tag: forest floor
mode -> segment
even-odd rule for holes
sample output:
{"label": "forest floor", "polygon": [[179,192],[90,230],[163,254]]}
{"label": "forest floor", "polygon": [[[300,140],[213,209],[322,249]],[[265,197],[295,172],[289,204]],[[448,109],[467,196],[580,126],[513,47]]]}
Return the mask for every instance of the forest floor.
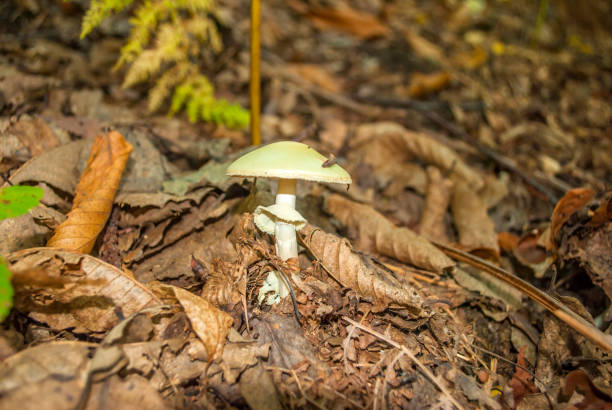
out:
{"label": "forest floor", "polygon": [[[225,176],[228,165],[250,149],[250,132],[212,124],[189,122],[184,114],[147,113],[147,85],[122,89],[124,70],[112,70],[129,30],[129,12],[108,19],[84,40],[78,40],[85,1],[15,0],[0,3],[0,171],[5,185],[33,185],[45,190],[40,204],[25,215],[0,221],[0,252],[13,276],[14,307],[0,327],[0,408],[46,409],[279,408],[493,408],[612,409],[612,191],[612,8],[606,1],[576,2],[374,0],[317,2],[265,0],[262,7],[262,143],[286,140],[304,142],[349,172],[351,187],[299,181],[296,208],[308,222],[299,233],[299,259],[283,261],[275,255],[274,238],[253,226],[254,209],[274,203],[275,181]],[[217,8],[224,49],[205,58],[204,68],[219,97],[249,107],[249,1],[220,0]],[[59,244],[58,233],[74,205],[89,194],[80,174],[102,190],[121,180],[91,253]],[[275,269],[289,277],[294,294],[269,307],[257,295],[266,276]],[[108,154],[111,168],[95,171],[89,152]],[[518,277],[543,291],[550,300],[520,283],[515,288],[498,277]]]}

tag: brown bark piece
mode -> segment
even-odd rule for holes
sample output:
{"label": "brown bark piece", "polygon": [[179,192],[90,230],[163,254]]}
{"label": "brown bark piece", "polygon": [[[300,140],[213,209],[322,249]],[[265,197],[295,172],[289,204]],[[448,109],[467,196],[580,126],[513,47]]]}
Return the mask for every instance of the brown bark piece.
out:
{"label": "brown bark piece", "polygon": [[92,249],[98,235],[102,230],[110,213],[115,195],[132,147],[119,132],[112,131],[107,134],[101,135],[96,138],[92,147],[87,165],[75,190],[76,194],[73,203],[73,208],[68,214],[67,220],[61,224],[46,245],[89,254]]}
{"label": "brown bark piece", "polygon": [[325,232],[307,223],[307,225],[299,231],[303,242],[315,257],[335,279],[343,285],[352,289],[367,297],[394,302],[405,306],[417,317],[421,312],[422,298],[414,289],[410,289],[396,278],[389,272],[376,265],[372,259],[353,250],[349,241],[343,238]]}
{"label": "brown bark piece", "polygon": [[420,228],[420,234],[425,237],[432,240],[444,243],[448,243],[449,241],[444,218],[450,201],[452,185],[451,181],[443,177],[438,168],[430,166],[427,168],[428,184],[425,205],[421,219]]}
{"label": "brown bark piece", "polygon": [[335,194],[329,196],[326,200],[326,206],[329,212],[343,224],[356,231],[358,236],[357,247],[365,252],[376,252],[419,267],[439,273],[446,269],[454,266],[454,262],[425,238],[406,228],[395,226],[381,214],[370,206],[357,203]]}
{"label": "brown bark piece", "polygon": [[499,247],[494,224],[487,212],[486,206],[471,188],[464,182],[456,184],[452,197],[451,204],[451,209],[453,216],[453,220],[459,236],[459,243],[461,247],[469,252],[473,252],[485,257],[499,258]]}

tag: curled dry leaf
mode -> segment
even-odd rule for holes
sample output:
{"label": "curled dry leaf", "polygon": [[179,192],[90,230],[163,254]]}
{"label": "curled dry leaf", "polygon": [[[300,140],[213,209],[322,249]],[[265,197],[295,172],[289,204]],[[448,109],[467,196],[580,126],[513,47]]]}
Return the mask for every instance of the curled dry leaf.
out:
{"label": "curled dry leaf", "polygon": [[403,143],[402,149],[406,150],[416,156],[422,161],[436,166],[442,170],[450,173],[451,178],[466,181],[471,188],[477,191],[484,185],[483,178],[463,161],[455,151],[423,133],[416,132],[407,130],[398,124],[390,122],[378,122],[380,123],[365,124],[358,127],[356,134],[356,138],[360,139],[377,138],[388,138],[393,135],[400,135]]}
{"label": "curled dry leaf", "polygon": [[223,306],[231,304],[237,304],[240,300],[240,294],[238,288],[239,283],[246,273],[246,269],[245,264],[239,263],[230,263],[217,258],[213,261],[209,276],[202,290],[201,297],[207,300],[216,306]]}
{"label": "curled dry leaf", "polygon": [[392,257],[402,262],[409,263],[418,267],[434,271],[439,273],[446,269],[454,266],[454,262],[426,239],[420,236],[409,229],[395,226],[381,214],[370,206],[357,203],[344,198],[336,194],[328,196],[325,203],[328,211],[342,223],[358,234],[357,247],[366,252],[374,251],[386,256]]}
{"label": "curled dry leaf", "polygon": [[423,213],[421,217],[420,230],[420,234],[425,237],[432,240],[444,243],[449,241],[446,229],[445,216],[450,200],[452,185],[451,181],[443,177],[438,168],[430,166],[427,169],[428,180],[427,191]]}
{"label": "curled dry leaf", "polygon": [[174,286],[163,286],[173,291],[175,296],[185,311],[192,325],[193,330],[203,343],[208,354],[209,361],[214,359],[222,354],[227,335],[233,323],[231,316],[225,312],[220,310],[207,300],[188,291]]}
{"label": "curled dry leaf", "polygon": [[73,203],[73,208],[68,214],[68,218],[57,228],[55,233],[48,242],[47,246],[87,253],[91,251],[98,235],[102,230],[110,213],[115,195],[132,147],[119,132],[112,131],[107,134],[101,135],[96,138],[92,147],[87,165],[75,190],[76,194]]}
{"label": "curled dry leaf", "polygon": [[484,204],[472,189],[464,182],[456,183],[451,202],[451,208],[454,224],[457,230],[461,247],[467,251],[476,253],[486,258],[499,259],[499,246],[494,224],[487,212],[486,204]]}
{"label": "curled dry leaf", "polygon": [[370,258],[353,250],[348,240],[325,232],[308,224],[299,233],[302,241],[312,254],[339,283],[358,292],[364,296],[389,301],[406,306],[414,316],[420,316],[422,309],[422,298],[414,289],[410,289],[396,278],[388,271],[383,269]]}
{"label": "curled dry leaf", "polygon": [[[15,279],[15,308],[27,314],[33,319],[47,324],[52,328],[58,330],[73,328],[76,333],[91,332],[95,334],[108,331],[121,320],[115,310],[119,309],[124,316],[129,316],[144,308],[160,305],[160,300],[150,291],[115,267],[89,255],[49,248],[33,248],[12,253],[5,258]],[[31,271],[42,271],[47,279],[61,285],[52,287],[44,285],[49,282],[27,281]]]}
{"label": "curled dry leaf", "polygon": [[555,240],[560,229],[563,225],[571,216],[581,208],[595,196],[595,191],[589,188],[576,188],[567,192],[556,205],[553,211],[551,218],[552,239]]}

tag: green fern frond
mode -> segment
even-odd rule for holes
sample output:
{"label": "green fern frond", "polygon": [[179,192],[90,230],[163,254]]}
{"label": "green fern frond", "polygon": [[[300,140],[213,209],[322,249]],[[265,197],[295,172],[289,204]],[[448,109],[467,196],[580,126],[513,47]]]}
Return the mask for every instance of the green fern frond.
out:
{"label": "green fern frond", "polygon": [[182,26],[167,23],[160,26],[156,47],[152,49],[148,49],[139,54],[132,63],[127,73],[122,86],[126,88],[149,79],[155,75],[160,69],[164,63],[175,63],[187,57],[181,49],[181,44],[186,34]]}
{"label": "green fern frond", "polygon": [[169,114],[171,115],[176,113],[184,107],[188,117],[191,122],[195,122],[200,119],[207,121],[225,125],[231,128],[244,128],[249,125],[250,117],[248,111],[236,104],[232,104],[227,101],[222,99],[218,100],[214,99],[214,89],[212,85],[206,77],[198,74],[195,78],[191,77],[183,83],[176,87],[172,100],[171,108]]}
{"label": "green fern frond", "polygon": [[[212,17],[217,3],[213,0],[139,0],[139,4],[130,20],[132,26],[129,37],[114,68],[117,69],[124,65],[129,65],[124,79],[123,87],[129,87],[142,82],[149,81],[153,83],[148,96],[148,108],[150,112],[159,109],[172,93],[169,115],[173,115],[184,109],[190,121],[195,122],[201,119],[233,127],[246,127],[249,121],[248,112],[239,106],[223,100],[216,100],[214,96],[214,88],[207,77],[200,73],[198,65],[202,60],[202,47],[206,46],[214,52],[219,52],[222,48],[222,41],[216,24]],[[83,22],[83,37],[105,18],[131,4],[135,0],[93,0]]]}
{"label": "green fern frond", "polygon": [[80,38],[82,39],[101,23],[106,18],[114,13],[118,13],[133,2],[133,0],[92,0],[89,8],[83,18],[82,27]]}
{"label": "green fern frond", "polygon": [[164,72],[157,81],[149,93],[148,98],[148,108],[149,112],[153,112],[159,109],[163,103],[170,95],[172,91],[177,85],[181,83],[189,76],[196,75],[197,71],[196,66],[188,62],[182,62]]}

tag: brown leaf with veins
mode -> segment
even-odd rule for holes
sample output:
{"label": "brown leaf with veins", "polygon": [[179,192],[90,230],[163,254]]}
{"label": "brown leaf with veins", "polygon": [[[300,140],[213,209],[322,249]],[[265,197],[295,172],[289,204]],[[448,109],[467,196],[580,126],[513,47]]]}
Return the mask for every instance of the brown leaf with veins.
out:
{"label": "brown leaf with veins", "polygon": [[[120,322],[120,316],[129,316],[147,307],[161,305],[160,299],[138,282],[115,267],[89,255],[49,248],[33,248],[12,253],[7,256],[6,260],[15,280],[15,308],[20,311],[26,313],[33,319],[47,324],[55,330],[60,330],[72,328],[74,333],[104,333]],[[37,272],[36,280],[32,280],[32,272]]]}
{"label": "brown leaf with veins", "polygon": [[[373,139],[380,138],[385,139],[392,138],[396,143],[399,149],[410,153],[417,157],[422,161],[436,166],[445,172],[449,172],[450,176],[453,181],[462,180],[468,183],[471,188],[477,191],[484,186],[484,181],[481,175],[464,162],[456,152],[452,149],[424,133],[416,132],[407,130],[400,125],[392,122],[379,122],[377,123],[365,124],[358,127],[355,134],[354,140],[361,142],[368,139]],[[350,145],[354,145],[353,140]]]}
{"label": "brown leaf with veins", "polygon": [[357,247],[366,252],[376,252],[416,266],[439,273],[446,269],[455,266],[454,262],[425,238],[407,228],[394,226],[388,219],[370,206],[357,203],[344,198],[336,194],[328,196],[325,202],[328,211],[342,223],[357,234]]}
{"label": "brown leaf with veins", "polygon": [[76,194],[73,203],[73,208],[68,214],[67,220],[60,224],[53,235],[47,243],[48,247],[56,247],[86,253],[91,251],[98,235],[102,230],[111,211],[114,198],[132,147],[117,131],[112,131],[96,138],[91,149],[87,165],[75,190]]}
{"label": "brown leaf with veins", "polygon": [[414,316],[420,316],[422,309],[422,298],[414,289],[410,289],[390,272],[378,265],[369,257],[353,250],[349,240],[325,232],[311,225],[307,224],[299,233],[302,241],[312,254],[331,276],[335,278],[339,283],[358,292],[363,296],[385,301],[390,301],[407,307]]}
{"label": "brown leaf with veins", "polygon": [[233,322],[232,316],[217,308],[207,300],[181,288],[169,285],[163,287],[171,289],[186,313],[196,334],[204,344],[210,361],[222,354],[226,339]]}

